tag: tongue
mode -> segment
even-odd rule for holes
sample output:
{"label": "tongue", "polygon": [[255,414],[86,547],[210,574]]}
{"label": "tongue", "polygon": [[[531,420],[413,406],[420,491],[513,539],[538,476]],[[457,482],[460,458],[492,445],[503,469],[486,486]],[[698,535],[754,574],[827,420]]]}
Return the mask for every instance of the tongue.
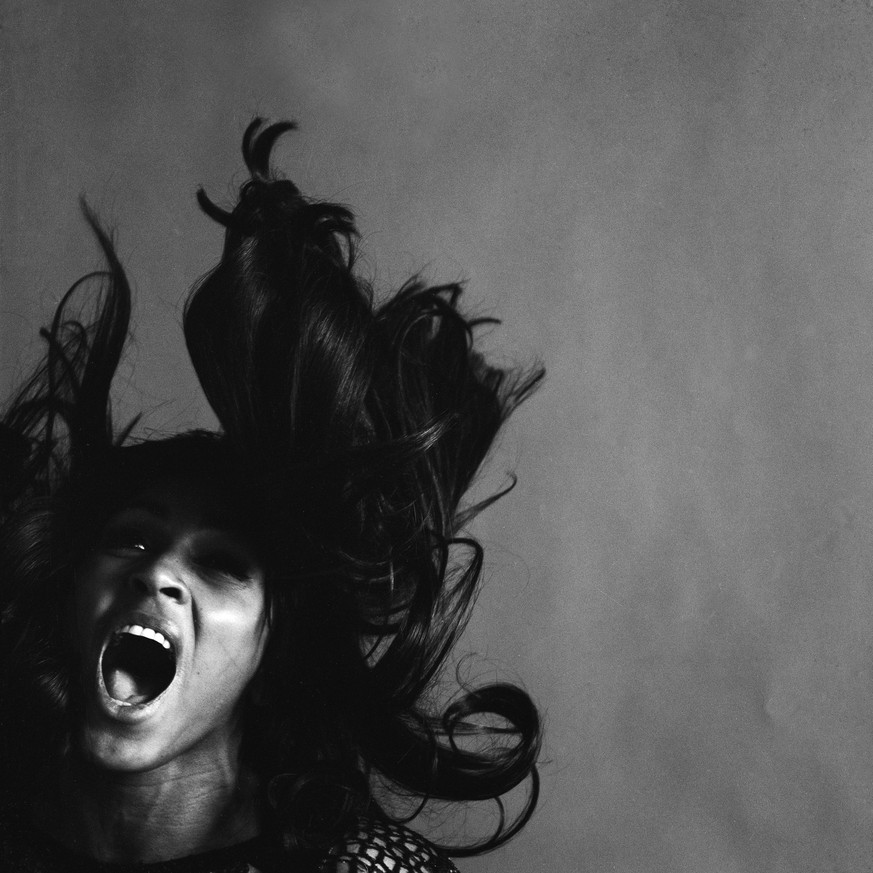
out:
{"label": "tongue", "polygon": [[122,668],[115,668],[106,671],[104,676],[107,690],[111,697],[118,701],[130,704],[140,704],[148,701],[157,696],[162,689],[157,681],[150,681],[147,677],[135,676]]}

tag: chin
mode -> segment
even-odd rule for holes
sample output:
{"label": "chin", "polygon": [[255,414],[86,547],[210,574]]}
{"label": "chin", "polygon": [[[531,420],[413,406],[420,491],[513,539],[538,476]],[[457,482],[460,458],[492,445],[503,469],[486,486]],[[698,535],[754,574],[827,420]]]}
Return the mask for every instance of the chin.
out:
{"label": "chin", "polygon": [[79,734],[78,748],[83,759],[98,769],[123,774],[145,773],[160,770],[175,777],[187,774],[195,774],[221,767],[237,759],[240,738],[239,719],[234,717],[221,721],[218,725],[197,730],[166,717],[130,722],[121,721],[94,710],[87,716]]}
{"label": "chin", "polygon": [[85,761],[102,770],[120,773],[141,773],[157,769],[174,758],[173,751],[165,747],[161,742],[139,737],[126,736],[116,730],[87,726],[82,730],[79,745],[80,753]]}

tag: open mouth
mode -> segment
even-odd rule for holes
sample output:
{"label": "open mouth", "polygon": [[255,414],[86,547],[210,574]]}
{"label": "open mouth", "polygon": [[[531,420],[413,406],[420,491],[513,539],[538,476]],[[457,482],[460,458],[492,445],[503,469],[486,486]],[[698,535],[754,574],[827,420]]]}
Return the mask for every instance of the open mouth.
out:
{"label": "open mouth", "polygon": [[103,653],[101,669],[106,690],[111,698],[122,705],[143,705],[157,698],[173,681],[176,671],[176,658],[173,646],[160,632],[140,625],[127,625],[116,631]]}

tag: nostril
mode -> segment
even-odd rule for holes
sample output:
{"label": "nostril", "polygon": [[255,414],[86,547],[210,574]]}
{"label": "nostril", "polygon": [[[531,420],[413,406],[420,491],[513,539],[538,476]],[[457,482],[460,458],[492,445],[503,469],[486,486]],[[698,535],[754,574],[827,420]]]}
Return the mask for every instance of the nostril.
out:
{"label": "nostril", "polygon": [[131,585],[137,593],[142,594],[148,593],[150,589],[149,585],[145,579],[137,576],[131,578]]}
{"label": "nostril", "polygon": [[184,601],[184,590],[181,586],[171,585],[165,585],[160,587],[160,593],[173,600],[180,603]]}
{"label": "nostril", "polygon": [[129,578],[128,585],[136,596],[152,598],[161,596],[180,604],[187,602],[188,592],[183,581],[177,578],[175,573],[158,566],[154,566],[133,574]]}

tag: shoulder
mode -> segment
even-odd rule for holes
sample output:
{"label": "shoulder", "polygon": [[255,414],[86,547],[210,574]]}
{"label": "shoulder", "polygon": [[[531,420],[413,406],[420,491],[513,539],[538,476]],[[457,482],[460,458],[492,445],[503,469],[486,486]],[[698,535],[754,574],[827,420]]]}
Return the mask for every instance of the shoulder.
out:
{"label": "shoulder", "polygon": [[401,825],[370,819],[361,819],[355,829],[351,830],[344,840],[332,849],[320,866],[321,873],[459,873],[450,859],[436,847],[420,835]]}

